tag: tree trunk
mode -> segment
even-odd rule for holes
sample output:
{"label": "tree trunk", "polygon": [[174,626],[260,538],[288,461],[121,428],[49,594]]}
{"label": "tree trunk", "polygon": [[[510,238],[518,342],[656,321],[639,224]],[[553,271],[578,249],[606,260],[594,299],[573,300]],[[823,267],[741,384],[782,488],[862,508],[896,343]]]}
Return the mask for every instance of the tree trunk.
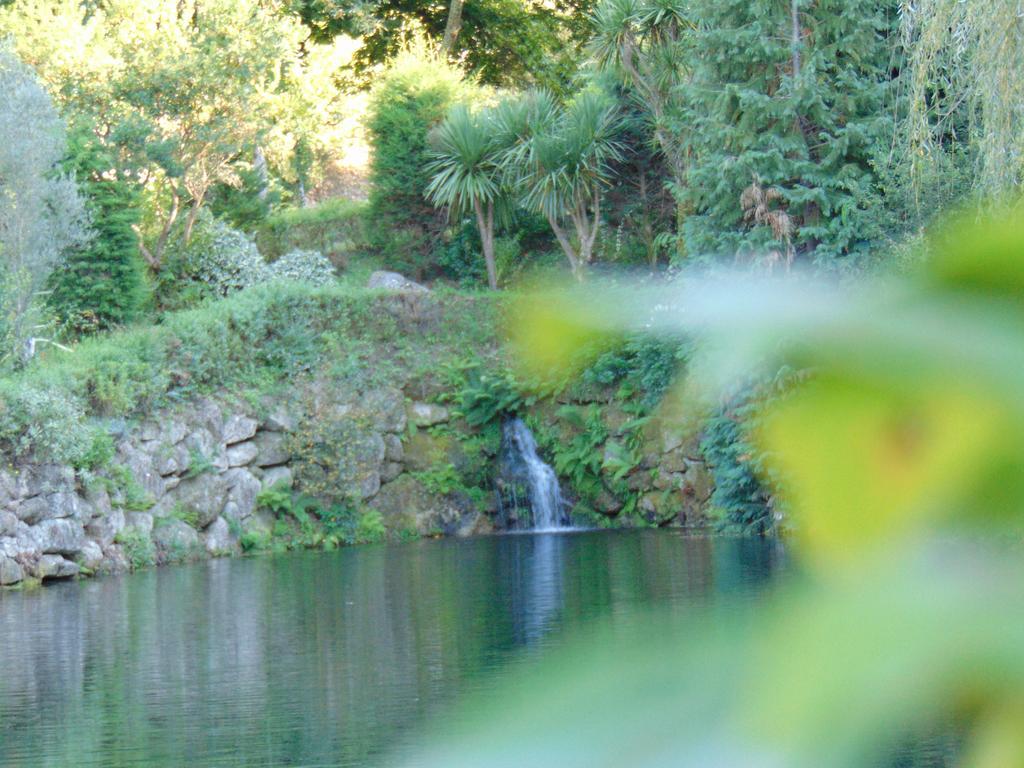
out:
{"label": "tree trunk", "polygon": [[799,0],[791,0],[791,46],[792,68],[792,74],[794,81],[799,78],[801,67],[800,47],[801,43],[801,39],[798,8]]}
{"label": "tree trunk", "polygon": [[450,0],[448,16],[441,46],[444,53],[449,55],[453,52],[456,40],[461,28],[464,0]]}
{"label": "tree trunk", "polygon": [[183,233],[184,244],[187,246],[190,241],[195,223],[201,210],[202,202],[202,198],[200,197],[193,200],[192,204],[187,217]]}
{"label": "tree trunk", "polygon": [[573,276],[582,283],[583,277],[582,267],[579,258],[568,237],[564,230],[554,217],[548,215],[547,218],[554,234],[569,261]]}
{"label": "tree trunk", "polygon": [[488,278],[489,287],[493,290],[498,290],[497,274],[494,251],[494,228],[493,224],[494,214],[493,202],[488,202],[486,213],[480,200],[474,200],[474,206],[482,243]]}
{"label": "tree trunk", "polygon": [[150,260],[150,265],[154,272],[160,271],[162,264],[162,257],[171,231],[177,219],[180,208],[180,196],[177,191],[172,186],[172,201],[171,208],[165,221],[153,251]]}

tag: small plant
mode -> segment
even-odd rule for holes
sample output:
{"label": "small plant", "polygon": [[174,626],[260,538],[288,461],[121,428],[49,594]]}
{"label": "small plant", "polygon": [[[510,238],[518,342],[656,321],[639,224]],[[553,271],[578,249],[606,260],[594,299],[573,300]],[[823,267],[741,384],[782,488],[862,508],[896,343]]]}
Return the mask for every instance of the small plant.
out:
{"label": "small plant", "polygon": [[155,500],[136,479],[129,468],[123,465],[113,465],[108,470],[112,482],[114,493],[113,503],[118,505],[126,511],[145,511],[154,506]]}
{"label": "small plant", "polygon": [[368,510],[361,515],[357,524],[355,534],[356,543],[378,543],[385,540],[387,533],[382,516],[377,510]]}
{"label": "small plant", "polygon": [[189,463],[188,468],[185,474],[185,479],[193,479],[207,473],[211,473],[216,470],[211,458],[207,456],[200,450],[196,448],[189,448]]}
{"label": "small plant", "polygon": [[114,541],[121,546],[122,550],[132,569],[136,570],[154,565],[156,561],[156,552],[153,542],[147,534],[136,528],[126,528],[116,535]]}
{"label": "small plant", "polygon": [[199,515],[197,510],[188,507],[178,502],[171,511],[170,516],[184,522],[194,529],[198,529],[199,525]]}
{"label": "small plant", "polygon": [[248,553],[265,551],[269,549],[271,545],[271,534],[261,529],[250,529],[243,532],[239,539],[240,545],[243,552]]}

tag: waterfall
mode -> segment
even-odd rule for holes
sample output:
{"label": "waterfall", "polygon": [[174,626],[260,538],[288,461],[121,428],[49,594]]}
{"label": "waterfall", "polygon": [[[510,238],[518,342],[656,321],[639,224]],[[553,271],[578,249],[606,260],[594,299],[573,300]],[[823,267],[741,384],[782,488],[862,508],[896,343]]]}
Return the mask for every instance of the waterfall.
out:
{"label": "waterfall", "polygon": [[526,483],[529,489],[533,526],[533,531],[552,531],[562,529],[564,503],[561,494],[557,477],[553,469],[538,456],[536,442],[533,435],[520,418],[514,418],[504,424],[504,435],[509,450],[514,454],[524,471]]}

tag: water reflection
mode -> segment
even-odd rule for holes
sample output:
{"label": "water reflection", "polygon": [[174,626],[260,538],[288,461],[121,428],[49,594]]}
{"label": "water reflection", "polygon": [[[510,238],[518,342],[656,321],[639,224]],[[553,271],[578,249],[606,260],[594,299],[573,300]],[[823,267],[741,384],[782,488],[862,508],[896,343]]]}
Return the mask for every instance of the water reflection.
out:
{"label": "water reflection", "polygon": [[659,604],[680,612],[726,595],[753,598],[779,567],[781,553],[772,542],[688,537],[667,532],[595,533],[503,536],[465,541],[438,541],[206,564],[0,595],[0,766],[103,766],[372,765],[412,728],[467,690],[495,685],[496,673],[515,659],[535,654],[602,617],[626,624],[640,620],[644,608]]}

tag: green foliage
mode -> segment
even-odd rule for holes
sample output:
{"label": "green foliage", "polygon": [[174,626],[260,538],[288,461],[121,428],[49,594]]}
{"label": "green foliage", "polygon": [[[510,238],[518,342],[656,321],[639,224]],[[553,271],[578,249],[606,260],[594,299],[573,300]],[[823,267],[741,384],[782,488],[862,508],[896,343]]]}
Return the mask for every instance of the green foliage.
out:
{"label": "green foliage", "polygon": [[379,543],[385,540],[387,534],[383,519],[380,513],[376,510],[369,510],[360,515],[356,530],[356,543]]}
{"label": "green foliage", "polygon": [[119,532],[115,538],[115,543],[119,544],[133,571],[155,565],[156,561],[156,553],[154,545],[150,537],[145,532],[133,527],[128,527]]}
{"label": "green foliage", "polygon": [[129,468],[122,465],[116,464],[109,467],[107,472],[112,485],[112,503],[126,511],[142,512],[152,508],[156,501],[143,487],[137,480]]}
{"label": "green foliage", "polygon": [[686,107],[683,123],[672,127],[684,135],[691,157],[684,200],[694,211],[684,226],[688,251],[697,256],[739,256],[772,264],[790,264],[796,256],[821,261],[861,251],[879,235],[878,189],[872,161],[892,135],[889,108],[890,50],[886,44],[892,18],[886,15],[887,4],[858,0],[836,0],[796,6],[798,39],[794,40],[790,4],[769,0],[703,0],[693,5],[692,73],[683,96]]}
{"label": "green foliage", "polygon": [[460,415],[474,428],[497,422],[504,418],[515,414],[536,402],[536,396],[525,393],[525,388],[508,369],[489,370],[483,365],[477,362],[473,362],[461,367],[457,373],[461,383],[461,387],[456,397],[455,405]]}
{"label": "green foliage", "polygon": [[242,533],[239,540],[242,551],[246,553],[256,553],[268,550],[271,546],[271,532],[260,529],[254,528],[250,528]]}
{"label": "green foliage", "polygon": [[412,45],[400,55],[378,81],[372,93],[367,126],[373,153],[370,172],[372,187],[366,218],[367,234],[370,245],[383,256],[389,267],[420,277],[433,268],[432,258],[443,228],[443,220],[425,198],[432,176],[430,165],[432,158],[428,138],[430,131],[443,120],[452,103],[473,99],[473,86],[464,80],[463,73],[421,41]]}
{"label": "green foliage", "polygon": [[660,337],[647,334],[629,334],[620,345],[601,354],[582,374],[582,382],[606,386],[616,384],[621,384],[617,397],[625,400],[637,394],[646,408],[652,408],[658,404],[671,384],[679,375],[681,366],[688,358],[691,352],[691,344],[671,337]]}
{"label": "green foliage", "polygon": [[187,244],[182,239],[169,249],[166,266],[160,275],[158,298],[162,306],[172,310],[194,305],[208,299],[224,296],[268,280],[270,273],[254,242],[245,234],[203,212]]}
{"label": "green foliage", "polygon": [[748,437],[749,422],[757,406],[752,402],[741,400],[731,407],[724,409],[709,419],[705,426],[701,449],[714,477],[715,488],[710,501],[712,508],[722,515],[720,523],[725,529],[749,533],[764,534],[773,528],[771,499],[770,494],[759,478],[758,451]]}
{"label": "green foliage", "polygon": [[268,279],[297,281],[316,286],[328,285],[336,280],[333,264],[319,251],[293,250],[279,258],[268,266]]}
{"label": "green foliage", "polygon": [[135,182],[110,171],[117,168],[118,157],[88,130],[80,128],[70,135],[68,169],[77,178],[92,222],[93,238],[87,246],[69,253],[58,270],[51,275],[47,300],[63,328],[73,334],[102,330],[132,322],[138,318],[148,298],[145,270],[133,229],[140,221],[141,191]]}
{"label": "green foliage", "polygon": [[25,385],[19,382],[0,380],[0,444],[10,456],[33,456],[81,466],[89,465],[95,444],[94,429],[86,423],[84,409],[80,401],[66,392],[38,386]]}

